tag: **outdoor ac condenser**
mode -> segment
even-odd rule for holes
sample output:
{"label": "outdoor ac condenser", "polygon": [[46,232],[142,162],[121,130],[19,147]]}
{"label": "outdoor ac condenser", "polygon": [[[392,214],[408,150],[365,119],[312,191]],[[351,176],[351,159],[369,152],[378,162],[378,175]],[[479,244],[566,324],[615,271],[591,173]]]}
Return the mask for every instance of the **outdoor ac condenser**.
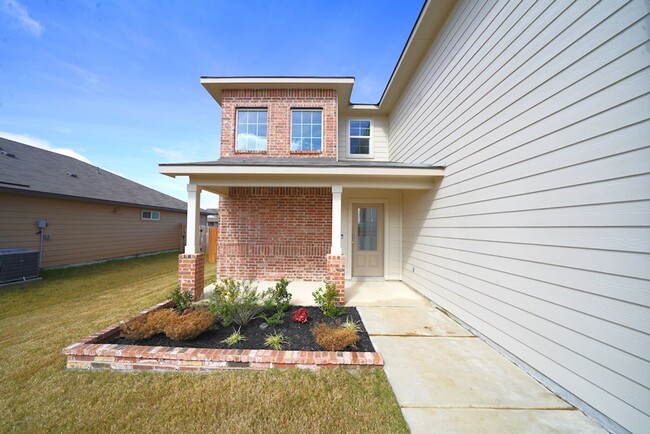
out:
{"label": "outdoor ac condenser", "polygon": [[38,261],[39,257],[39,252],[30,250],[20,249],[0,249],[0,284],[26,280],[38,277],[39,271]]}

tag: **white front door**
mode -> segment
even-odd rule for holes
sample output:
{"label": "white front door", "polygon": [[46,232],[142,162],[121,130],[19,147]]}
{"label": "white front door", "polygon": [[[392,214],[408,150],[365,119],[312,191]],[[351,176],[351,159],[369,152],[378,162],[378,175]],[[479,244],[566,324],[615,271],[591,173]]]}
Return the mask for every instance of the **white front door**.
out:
{"label": "white front door", "polygon": [[384,210],[383,204],[353,204],[352,211],[353,209],[352,220],[353,224],[352,239],[352,277],[382,277],[384,274],[383,265],[384,261],[383,256],[383,214]]}

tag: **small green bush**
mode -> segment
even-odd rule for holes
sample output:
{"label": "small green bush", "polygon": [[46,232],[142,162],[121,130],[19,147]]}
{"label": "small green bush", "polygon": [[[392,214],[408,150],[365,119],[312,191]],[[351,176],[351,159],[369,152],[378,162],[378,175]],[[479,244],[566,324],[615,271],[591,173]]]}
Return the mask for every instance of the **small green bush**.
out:
{"label": "small green bush", "polygon": [[249,281],[240,282],[229,278],[224,278],[216,286],[209,299],[207,306],[208,310],[216,316],[226,327],[234,323],[240,326],[246,325],[252,320],[260,316],[268,304],[269,292],[258,293],[256,287]]}
{"label": "small green bush", "polygon": [[287,337],[280,333],[275,333],[273,334],[267,335],[264,341],[264,345],[279,351],[282,350],[283,345],[287,345],[289,341]]}
{"label": "small green bush", "polygon": [[271,325],[275,325],[280,324],[284,322],[284,312],[282,311],[278,311],[271,315],[261,314],[260,317],[264,319],[267,324]]}
{"label": "small green bush", "polygon": [[324,315],[329,317],[340,316],[346,311],[346,307],[340,305],[336,300],[338,293],[334,284],[330,284],[324,281],[325,289],[320,288],[316,291],[312,292],[312,295],[316,304],[320,308]]}
{"label": "small green bush", "polygon": [[191,307],[192,302],[193,298],[192,291],[188,290],[181,292],[179,287],[177,286],[171,293],[169,297],[172,301],[175,309],[178,313],[182,313]]}
{"label": "small green bush", "polygon": [[277,312],[285,312],[289,309],[292,296],[288,291],[288,286],[291,282],[282,277],[276,284],[275,287],[268,289],[269,307]]}
{"label": "small green bush", "polygon": [[231,346],[246,340],[246,337],[242,334],[241,334],[240,330],[236,330],[230,335],[226,338],[221,341],[223,343],[227,345],[227,346]]}

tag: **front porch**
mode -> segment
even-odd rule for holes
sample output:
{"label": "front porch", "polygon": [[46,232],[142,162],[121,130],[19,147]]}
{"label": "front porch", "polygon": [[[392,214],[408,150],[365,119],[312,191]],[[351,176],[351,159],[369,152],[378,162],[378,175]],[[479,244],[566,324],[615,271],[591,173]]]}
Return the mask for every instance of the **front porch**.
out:
{"label": "front porch", "polygon": [[346,281],[358,277],[371,277],[377,280],[401,280],[402,191],[433,189],[443,173],[442,168],[423,165],[405,165],[393,163],[346,163],[328,159],[310,159],[306,161],[249,158],[245,159],[222,159],[215,162],[161,165],[161,172],[170,176],[189,176],[188,195],[187,245],[180,260],[179,281],[182,290],[193,290],[198,296],[201,291],[194,282],[201,272],[203,260],[198,241],[198,217],[200,210],[200,192],[204,190],[220,195],[220,233],[218,251],[217,278],[227,277],[242,280],[278,280],[283,277],[293,281],[315,282],[322,285],[323,280],[336,286],[340,302],[345,303],[350,298],[346,291]]}

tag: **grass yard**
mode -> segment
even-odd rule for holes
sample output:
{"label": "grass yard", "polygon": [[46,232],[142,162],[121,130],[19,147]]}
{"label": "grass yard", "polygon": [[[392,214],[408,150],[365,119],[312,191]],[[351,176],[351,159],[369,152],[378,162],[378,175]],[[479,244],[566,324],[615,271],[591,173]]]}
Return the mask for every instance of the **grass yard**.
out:
{"label": "grass yard", "polygon": [[[386,377],[381,370],[366,370],[350,373],[342,370],[302,371],[227,371],[203,374],[169,373],[136,373],[64,371],[65,359],[61,352],[65,346],[162,300],[176,285],[177,257],[174,253],[156,256],[46,272],[41,283],[0,288],[0,409],[0,432],[222,432],[227,433],[252,432],[366,432],[391,433],[408,431]],[[214,281],[214,264],[206,264],[206,281]]]}

